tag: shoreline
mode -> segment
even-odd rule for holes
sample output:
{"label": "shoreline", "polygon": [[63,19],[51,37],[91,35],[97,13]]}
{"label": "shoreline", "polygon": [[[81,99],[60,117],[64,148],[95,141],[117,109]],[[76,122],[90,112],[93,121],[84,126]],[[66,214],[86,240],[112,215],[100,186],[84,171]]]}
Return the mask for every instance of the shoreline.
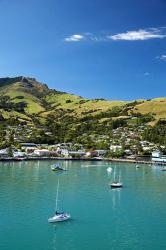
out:
{"label": "shoreline", "polygon": [[166,165],[166,162],[156,162],[143,160],[131,159],[125,159],[107,158],[87,158],[89,159],[83,158],[70,158],[52,157],[32,157],[18,158],[11,157],[7,158],[0,158],[0,162],[15,161],[43,161],[48,160],[53,161],[57,160],[64,161],[103,161],[112,162],[127,163],[144,164],[155,165],[153,164],[162,165]]}

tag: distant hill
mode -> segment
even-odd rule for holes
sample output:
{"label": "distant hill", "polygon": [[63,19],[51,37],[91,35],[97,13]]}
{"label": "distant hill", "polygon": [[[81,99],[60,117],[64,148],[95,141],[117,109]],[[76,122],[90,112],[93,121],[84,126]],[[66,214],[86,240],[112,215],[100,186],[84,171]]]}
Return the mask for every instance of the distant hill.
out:
{"label": "distant hill", "polygon": [[101,123],[110,119],[129,119],[140,114],[151,114],[153,117],[153,123],[161,118],[166,118],[166,98],[158,98],[150,100],[140,100],[131,102],[123,101],[112,101],[101,99],[86,99],[79,96],[49,89],[47,85],[39,82],[34,78],[21,76],[12,78],[8,77],[4,78],[0,78],[0,115],[5,119],[15,118],[19,121],[25,121],[31,124],[35,122],[43,124],[47,122],[48,117],[52,117],[53,121],[60,122],[66,117],[70,117],[74,120],[79,119],[92,119],[97,120]]}

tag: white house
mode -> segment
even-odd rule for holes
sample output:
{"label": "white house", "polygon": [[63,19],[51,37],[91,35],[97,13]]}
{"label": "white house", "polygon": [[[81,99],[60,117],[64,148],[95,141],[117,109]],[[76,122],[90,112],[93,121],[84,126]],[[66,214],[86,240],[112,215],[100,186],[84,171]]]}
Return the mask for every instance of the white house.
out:
{"label": "white house", "polygon": [[13,153],[13,157],[17,157],[15,158],[19,157],[23,157],[26,156],[25,152],[18,151],[14,151]]}
{"label": "white house", "polygon": [[122,149],[122,146],[120,145],[111,145],[110,148],[111,151],[116,152]]}
{"label": "white house", "polygon": [[39,156],[49,156],[50,155],[50,151],[46,149],[36,149],[35,151],[34,149],[34,154],[38,155]]}
{"label": "white house", "polygon": [[81,157],[86,155],[85,151],[79,150],[77,151],[69,151],[69,156],[74,156]]}
{"label": "white house", "polygon": [[151,149],[151,147],[149,146],[142,146],[142,150],[145,151],[150,151]]}
{"label": "white house", "polygon": [[76,151],[72,150],[74,151],[70,151],[67,149],[62,149],[61,151],[61,155],[63,155],[65,157],[71,157],[75,156],[78,157],[76,156],[80,157],[84,156],[86,154],[85,151],[81,150]]}
{"label": "white house", "polygon": [[9,152],[9,149],[7,148],[3,149],[1,149],[0,152],[0,157],[7,157]]}
{"label": "white house", "polygon": [[67,149],[62,149],[58,151],[56,151],[65,157],[69,157],[69,150]]}
{"label": "white house", "polygon": [[124,151],[126,155],[131,155],[132,153],[133,152],[129,149],[127,149],[125,150]]}
{"label": "white house", "polygon": [[163,156],[161,151],[157,150],[155,151],[153,151],[152,154],[152,161],[157,162],[166,162],[166,156]]}

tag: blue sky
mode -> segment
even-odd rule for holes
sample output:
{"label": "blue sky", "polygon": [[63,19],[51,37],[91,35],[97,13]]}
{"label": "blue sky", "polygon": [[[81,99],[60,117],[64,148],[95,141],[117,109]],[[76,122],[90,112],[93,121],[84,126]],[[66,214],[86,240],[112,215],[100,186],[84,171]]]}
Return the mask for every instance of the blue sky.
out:
{"label": "blue sky", "polygon": [[162,96],[166,96],[166,4],[166,0],[74,0],[0,0],[0,77],[22,75],[34,77],[40,81],[48,84],[49,87],[83,96],[89,98],[122,99],[127,100],[142,98],[150,98]]}

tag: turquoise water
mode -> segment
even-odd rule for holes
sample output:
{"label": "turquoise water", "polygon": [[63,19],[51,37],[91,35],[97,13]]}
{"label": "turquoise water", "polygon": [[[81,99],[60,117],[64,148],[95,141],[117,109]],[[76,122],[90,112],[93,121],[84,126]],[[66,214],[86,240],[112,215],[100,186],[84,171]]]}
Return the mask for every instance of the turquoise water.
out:
{"label": "turquoise water", "polygon": [[[152,167],[141,165],[139,169],[136,169],[134,164],[116,164],[116,171],[117,175],[121,170],[121,177],[124,184],[123,189],[115,190],[111,190],[108,185],[112,176],[107,174],[106,168],[110,166],[114,168],[115,164],[96,162],[60,162],[68,171],[58,174],[50,170],[50,166],[52,162],[46,161],[22,162],[0,163],[0,249],[3,250],[104,250],[136,250],[166,250],[166,244],[165,232],[166,226],[166,172],[162,172],[160,167]],[[58,178],[60,182],[59,197],[58,205],[60,210],[64,210],[71,213],[72,220],[54,225],[47,222],[48,218],[54,214],[56,190]]]}

